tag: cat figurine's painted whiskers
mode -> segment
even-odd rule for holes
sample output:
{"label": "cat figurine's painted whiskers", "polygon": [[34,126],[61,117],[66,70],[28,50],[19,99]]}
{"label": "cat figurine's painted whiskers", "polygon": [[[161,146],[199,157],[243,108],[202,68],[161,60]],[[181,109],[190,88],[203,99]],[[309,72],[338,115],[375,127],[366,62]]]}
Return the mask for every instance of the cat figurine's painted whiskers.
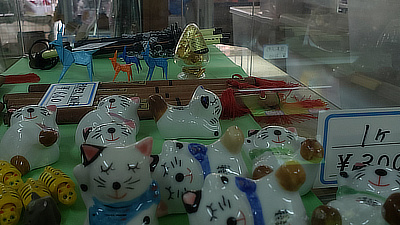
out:
{"label": "cat figurine's painted whiskers", "polygon": [[157,125],[159,131],[162,137],[166,139],[191,138],[218,138],[221,134],[221,129],[219,120],[222,110],[222,106],[219,97],[211,91],[205,89],[201,86],[198,86],[195,91],[188,105],[184,106],[174,106],[167,103],[165,101],[160,95],[153,95],[149,97],[149,106]]}
{"label": "cat figurine's painted whiskers", "polygon": [[92,126],[84,131],[84,140],[86,144],[89,144],[101,146],[111,146],[109,145],[118,146],[124,146],[134,144],[136,141],[136,135],[135,131],[128,126],[124,124],[113,122],[108,122],[110,123],[105,123],[92,128]]}
{"label": "cat figurine's painted whiskers", "polygon": [[275,169],[269,168],[269,174],[260,179],[256,180],[235,176],[231,174],[218,174],[212,173],[207,176],[201,189],[186,192],[182,197],[189,219],[190,225],[219,224],[256,225],[268,225],[272,224],[293,225],[306,225],[308,221],[305,209],[299,193],[295,190],[291,191],[286,189],[288,186],[281,184],[294,179],[295,181],[292,185],[299,187],[301,185],[301,181],[297,179],[297,175],[287,171],[301,171],[301,165],[293,161],[292,169],[282,168],[289,166],[285,164]]}
{"label": "cat figurine's painted whiskers", "polygon": [[77,127],[75,138],[75,144],[78,146],[85,142],[85,136],[87,131],[102,124],[113,122],[123,124],[131,128],[136,136],[137,132],[138,134],[140,124],[139,119],[137,112],[140,104],[140,97],[135,97],[129,98],[124,96],[118,95],[114,95],[101,99],[96,109],[91,111],[84,116],[80,121]]}
{"label": "cat figurine's painted whiskers", "polygon": [[81,189],[81,194],[87,209],[87,216],[85,224],[98,225],[114,225],[119,224],[123,225],[144,224],[158,224],[155,212],[160,199],[158,186],[156,182],[152,180],[150,172],[150,157],[153,140],[150,136],[132,145],[120,147],[116,146],[100,146],[88,144],[82,144],[81,149],[83,159],[83,163],[78,165],[74,168],[74,174],[78,182]]}
{"label": "cat figurine's painted whiskers", "polygon": [[324,151],[322,145],[314,139],[308,139],[298,136],[296,129],[292,127],[286,128],[279,126],[268,126],[259,130],[249,131],[248,139],[246,138],[243,146],[243,150],[252,161],[253,165],[253,171],[264,164],[270,165],[269,161],[272,157],[278,161],[280,165],[292,159],[296,160],[301,163],[306,172],[307,176],[306,181],[298,192],[302,195],[307,194],[311,189],[314,183],[315,178],[317,175],[320,161],[322,160]]}
{"label": "cat figurine's painted whiskers", "polygon": [[[326,223],[337,224],[354,224],[377,225],[395,225],[399,224],[400,218],[400,213],[399,209],[400,201],[400,171],[386,166],[372,165],[365,165],[361,163],[357,163],[353,171],[343,171],[339,173],[338,180],[338,190],[336,199],[330,202],[326,205],[320,206],[314,210],[311,220],[311,225],[328,224]],[[324,215],[330,215],[325,217]]]}
{"label": "cat figurine's painted whiskers", "polygon": [[56,115],[57,109],[54,105],[45,107],[34,105],[29,105],[14,111],[10,120],[10,127],[6,132],[3,137],[0,144],[0,159],[8,161],[24,174],[33,169],[46,166],[57,161],[59,157],[59,148],[58,144],[59,140],[59,136],[58,127],[56,123]]}
{"label": "cat figurine's painted whiskers", "polygon": [[242,131],[237,126],[230,126],[221,138],[213,143],[208,145],[193,143],[168,140],[164,142],[161,154],[157,155],[153,155],[154,159],[152,163],[153,177],[160,185],[161,199],[162,201],[160,205],[163,210],[159,210],[160,216],[175,213],[185,213],[181,198],[186,191],[196,189],[201,189],[205,178],[209,174],[215,172],[223,174],[233,174],[239,176],[247,176],[247,169],[241,154],[241,148],[244,138]]}

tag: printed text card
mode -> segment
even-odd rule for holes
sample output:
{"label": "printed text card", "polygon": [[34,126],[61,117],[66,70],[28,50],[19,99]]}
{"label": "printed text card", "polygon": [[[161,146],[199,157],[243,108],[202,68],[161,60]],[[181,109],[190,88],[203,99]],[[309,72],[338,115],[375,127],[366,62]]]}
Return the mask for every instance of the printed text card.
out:
{"label": "printed text card", "polygon": [[51,105],[55,105],[59,108],[75,107],[90,106],[93,104],[94,99],[98,86],[98,82],[89,82],[85,83],[72,83],[52,84],[48,89],[46,93],[43,97],[39,103],[39,105],[44,106]]}
{"label": "printed text card", "polygon": [[337,184],[336,177],[342,171],[351,171],[356,163],[360,163],[372,165],[382,165],[399,170],[400,168],[400,108],[387,108],[383,109],[347,110],[330,110],[320,112],[318,120],[318,136],[324,147],[325,151],[325,158],[321,166],[319,181],[315,186],[334,186]]}

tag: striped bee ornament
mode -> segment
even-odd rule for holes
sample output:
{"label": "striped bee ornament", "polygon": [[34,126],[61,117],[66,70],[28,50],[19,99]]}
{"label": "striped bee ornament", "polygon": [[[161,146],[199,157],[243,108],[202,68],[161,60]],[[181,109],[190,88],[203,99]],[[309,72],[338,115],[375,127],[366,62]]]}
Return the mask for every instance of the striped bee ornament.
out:
{"label": "striped bee ornament", "polygon": [[45,184],[49,190],[53,198],[57,200],[61,203],[65,205],[72,205],[77,200],[77,195],[75,189],[75,184],[69,176],[59,169],[56,169],[48,165],[44,170],[39,177],[39,180]]}
{"label": "striped bee ornament", "polygon": [[20,218],[21,213],[23,205],[20,197],[17,191],[10,186],[2,183],[0,183],[0,223],[1,225],[6,224],[13,225],[17,224]]}

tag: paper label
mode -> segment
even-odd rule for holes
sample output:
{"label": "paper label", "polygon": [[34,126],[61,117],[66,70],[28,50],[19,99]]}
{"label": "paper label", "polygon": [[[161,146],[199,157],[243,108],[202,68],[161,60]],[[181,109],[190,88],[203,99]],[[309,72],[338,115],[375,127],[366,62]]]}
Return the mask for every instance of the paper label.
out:
{"label": "paper label", "polygon": [[88,82],[84,83],[75,83],[51,84],[47,91],[39,103],[40,106],[56,105],[58,109],[59,108],[76,107],[88,106],[92,106],[93,104],[98,85],[98,82]]}
{"label": "paper label", "polygon": [[323,145],[325,152],[324,160],[321,165],[319,180],[316,183],[315,187],[332,186],[337,186],[337,175],[343,171],[350,171],[356,167],[356,163],[361,163],[369,165],[380,165],[389,167],[398,170],[400,169],[400,108],[386,108],[384,109],[346,110],[330,110],[320,112],[318,120],[318,137]]}

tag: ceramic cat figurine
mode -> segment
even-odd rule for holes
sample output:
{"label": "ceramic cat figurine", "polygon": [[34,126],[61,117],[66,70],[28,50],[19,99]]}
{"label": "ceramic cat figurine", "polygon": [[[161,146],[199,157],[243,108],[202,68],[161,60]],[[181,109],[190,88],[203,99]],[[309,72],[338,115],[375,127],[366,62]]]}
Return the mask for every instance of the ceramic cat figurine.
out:
{"label": "ceramic cat figurine", "polygon": [[150,136],[132,145],[122,147],[110,146],[99,146],[87,144],[82,144],[81,151],[84,160],[82,164],[77,165],[74,169],[74,174],[80,187],[82,197],[87,209],[87,216],[85,224],[96,225],[114,225],[119,224],[123,225],[142,224],[158,224],[156,216],[156,209],[160,199],[159,191],[157,183],[152,180],[150,172],[150,157],[153,140]]}
{"label": "ceramic cat figurine", "polygon": [[152,156],[154,159],[152,164],[153,178],[160,184],[161,200],[160,208],[158,212],[160,216],[173,213],[184,213],[185,211],[180,197],[188,190],[201,189],[205,178],[209,173],[216,172],[223,174],[233,174],[239,176],[247,176],[247,169],[241,154],[241,147],[245,138],[242,132],[236,125],[228,128],[221,138],[215,142],[209,145],[205,145],[197,143],[182,142],[169,140],[165,141],[163,145],[161,154]]}
{"label": "ceramic cat figurine", "polygon": [[298,192],[302,195],[307,194],[311,189],[314,183],[315,178],[317,175],[320,162],[323,158],[323,153],[324,153],[322,145],[317,141],[313,139],[308,139],[298,136],[295,128],[292,127],[287,129],[280,126],[267,126],[260,130],[253,130],[249,132],[249,137],[245,139],[243,149],[253,162],[253,172],[259,166],[263,164],[269,158],[271,153],[275,156],[281,164],[289,160],[294,159],[301,163],[305,170],[307,175],[306,181]]}
{"label": "ceramic cat figurine", "polygon": [[[295,187],[301,187],[302,181],[295,173],[302,170],[301,165],[296,162],[291,161],[285,163],[276,169],[269,168],[269,174],[260,179],[256,180],[235,176],[231,174],[211,174],[206,177],[204,184],[201,190],[191,191],[186,192],[182,197],[189,219],[190,225],[219,224],[267,225],[273,224],[288,225],[304,225],[308,224],[308,220],[304,206],[300,196]],[[294,181],[288,183],[288,180]]]}
{"label": "ceramic cat figurine", "polygon": [[350,224],[383,225],[398,225],[400,222],[400,171],[381,166],[365,166],[361,164],[355,170],[348,172],[341,172],[338,178],[338,190],[336,199],[328,203],[327,206],[320,206],[314,210],[312,217],[312,225],[327,224]]}
{"label": "ceramic cat figurine", "polygon": [[138,133],[140,125],[139,118],[137,113],[140,103],[140,97],[135,97],[129,98],[124,96],[118,95],[113,95],[102,99],[95,110],[91,111],[84,116],[80,121],[77,127],[75,138],[75,142],[77,146],[79,146],[86,141],[84,136],[88,129],[90,129],[102,124],[111,122],[115,122],[129,126],[134,132],[136,134]]}
{"label": "ceramic cat figurine", "polygon": [[33,169],[46,166],[57,161],[59,157],[59,148],[58,144],[59,140],[59,134],[58,127],[56,123],[56,106],[53,105],[45,107],[33,105],[20,108],[12,113],[10,121],[10,127],[6,132],[3,137],[0,144],[0,159],[10,162],[13,165],[24,175]]}
{"label": "ceramic cat figurine", "polygon": [[198,86],[195,91],[188,105],[184,106],[174,106],[167,103],[165,101],[160,95],[153,95],[149,97],[149,106],[157,125],[159,131],[162,137],[166,139],[191,138],[216,138],[221,135],[221,131],[219,119],[222,110],[222,106],[220,100],[217,95],[210,91],[205,89],[201,86]]}
{"label": "ceramic cat figurine", "polygon": [[132,128],[127,125],[115,122],[110,122],[108,123],[101,124],[97,126],[88,128],[83,131],[84,143],[89,144],[100,146],[109,146],[111,145],[116,146],[120,146],[120,147],[133,144],[136,142],[136,135],[135,131],[131,129]]}

